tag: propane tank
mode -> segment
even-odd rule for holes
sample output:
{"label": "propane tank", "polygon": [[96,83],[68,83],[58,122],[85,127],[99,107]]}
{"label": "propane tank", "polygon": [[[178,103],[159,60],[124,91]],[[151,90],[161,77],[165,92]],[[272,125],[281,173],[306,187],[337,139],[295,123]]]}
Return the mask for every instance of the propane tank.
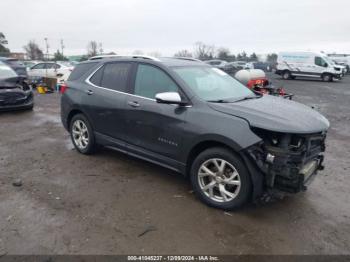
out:
{"label": "propane tank", "polygon": [[265,72],[263,70],[259,69],[244,69],[237,72],[236,73],[234,77],[244,85],[247,86],[248,82],[253,79],[262,79],[266,78]]}

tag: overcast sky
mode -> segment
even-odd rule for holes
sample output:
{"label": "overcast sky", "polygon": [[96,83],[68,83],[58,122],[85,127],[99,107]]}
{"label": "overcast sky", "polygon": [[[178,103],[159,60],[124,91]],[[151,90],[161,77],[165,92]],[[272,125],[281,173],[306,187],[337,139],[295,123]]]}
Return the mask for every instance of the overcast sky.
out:
{"label": "overcast sky", "polygon": [[157,51],[164,55],[171,55],[181,49],[193,50],[193,43],[200,41],[220,47],[228,47],[234,54],[241,51],[263,53],[274,52],[286,50],[302,50],[350,53],[350,0],[291,0],[287,1],[277,0],[157,0],[12,0],[1,0],[1,13],[0,32],[3,32],[8,40],[8,47],[13,51],[23,52],[23,47],[29,40],[34,39],[40,46],[44,48],[44,37],[49,38],[50,53],[54,52],[59,46],[60,39],[63,38],[66,47],[65,51],[67,55],[86,53],[86,48],[88,41],[93,40],[103,43],[104,50],[125,53],[141,50],[145,52]]}

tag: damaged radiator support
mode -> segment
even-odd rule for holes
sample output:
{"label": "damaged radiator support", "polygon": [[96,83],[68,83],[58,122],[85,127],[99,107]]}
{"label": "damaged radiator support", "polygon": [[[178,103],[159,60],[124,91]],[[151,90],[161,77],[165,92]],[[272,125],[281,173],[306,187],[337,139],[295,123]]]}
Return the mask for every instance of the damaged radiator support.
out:
{"label": "damaged radiator support", "polygon": [[291,193],[296,193],[306,189],[306,185],[309,179],[313,177],[317,170],[322,169],[323,155],[320,154],[325,151],[325,147],[324,143],[325,139],[325,134],[300,135],[286,134],[282,134],[274,145],[271,143],[265,141],[261,144],[253,147],[248,150],[249,154],[254,160],[265,176],[265,183],[266,189],[276,189],[280,191]]}

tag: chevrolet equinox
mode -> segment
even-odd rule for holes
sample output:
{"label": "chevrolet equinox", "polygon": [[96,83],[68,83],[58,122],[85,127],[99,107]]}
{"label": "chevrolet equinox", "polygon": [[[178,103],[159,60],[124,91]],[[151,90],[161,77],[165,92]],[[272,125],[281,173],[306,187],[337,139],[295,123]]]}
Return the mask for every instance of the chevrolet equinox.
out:
{"label": "chevrolet equinox", "polygon": [[230,76],[220,70],[197,60],[188,58],[155,58],[144,56],[115,56],[82,62],[76,66],[65,85],[61,87],[61,116],[64,127],[69,131],[73,143],[77,151],[83,154],[92,154],[97,145],[108,147],[176,171],[189,177],[195,193],[203,202],[213,207],[229,210],[239,207],[248,202],[288,194],[304,191],[322,165],[326,134],[329,124],[328,120],[313,109],[296,102],[273,96],[256,94]]}

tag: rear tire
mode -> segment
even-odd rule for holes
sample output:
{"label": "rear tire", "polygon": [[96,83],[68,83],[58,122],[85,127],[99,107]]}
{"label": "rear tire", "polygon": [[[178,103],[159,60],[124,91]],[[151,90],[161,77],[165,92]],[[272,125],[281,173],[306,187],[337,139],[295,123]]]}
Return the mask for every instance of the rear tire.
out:
{"label": "rear tire", "polygon": [[82,114],[76,114],[72,119],[70,123],[70,134],[72,142],[77,151],[83,154],[90,154],[94,153],[96,148],[95,139],[94,135],[93,130],[87,118]]}
{"label": "rear tire", "polygon": [[282,78],[286,80],[291,79],[291,75],[290,71],[286,70],[282,73]]}
{"label": "rear tire", "polygon": [[244,164],[232,151],[221,147],[214,147],[206,150],[199,154],[194,161],[191,167],[190,176],[193,189],[199,199],[206,204],[212,207],[227,210],[231,210],[236,209],[247,203],[251,197],[252,191],[252,185],[249,173]]}

